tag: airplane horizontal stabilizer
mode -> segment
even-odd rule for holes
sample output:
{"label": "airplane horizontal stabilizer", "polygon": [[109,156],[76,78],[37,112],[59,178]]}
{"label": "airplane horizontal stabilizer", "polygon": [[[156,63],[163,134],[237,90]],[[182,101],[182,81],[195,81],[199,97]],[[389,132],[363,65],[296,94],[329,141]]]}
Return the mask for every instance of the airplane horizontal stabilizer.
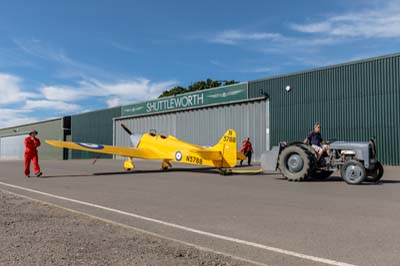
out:
{"label": "airplane horizontal stabilizer", "polygon": [[193,152],[197,154],[203,158],[203,159],[208,160],[217,161],[222,159],[222,156],[221,151],[211,150],[194,150],[190,152]]}
{"label": "airplane horizontal stabilizer", "polygon": [[246,156],[241,152],[237,152],[237,160],[245,160],[246,158]]}

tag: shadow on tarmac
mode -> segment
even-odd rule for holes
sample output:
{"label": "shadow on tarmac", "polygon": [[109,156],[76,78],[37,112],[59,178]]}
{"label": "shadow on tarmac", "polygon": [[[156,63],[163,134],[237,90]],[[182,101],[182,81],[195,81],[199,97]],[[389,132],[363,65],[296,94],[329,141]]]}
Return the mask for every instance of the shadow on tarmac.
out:
{"label": "shadow on tarmac", "polygon": [[[334,176],[329,178],[322,180],[324,179],[308,179],[300,182],[303,183],[321,183],[340,182],[346,182],[340,177],[338,177]],[[395,180],[381,179],[380,181],[376,182],[368,182],[366,181],[361,184],[357,184],[360,185],[375,185],[394,184],[400,184],[400,180]],[[277,177],[274,179],[279,180],[280,180],[288,182],[286,178],[281,177]]]}
{"label": "shadow on tarmac", "polygon": [[[119,175],[142,174],[159,173],[180,172],[186,172],[203,173],[210,174],[219,175],[218,169],[214,167],[191,168],[188,167],[184,168],[171,168],[167,170],[160,169],[142,170],[125,171],[111,172],[96,172],[91,174],[87,174],[55,175],[50,175],[46,176],[46,175],[39,177],[44,179],[49,178],[57,178],[78,177],[101,176],[115,175]],[[233,175],[254,175],[254,173],[233,173]],[[255,173],[261,175],[272,175],[269,173]]]}
{"label": "shadow on tarmac", "polygon": [[30,177],[33,178],[38,178],[42,179],[53,178],[57,178],[74,177],[86,177],[93,176],[93,174],[75,174],[73,175],[50,175],[48,176],[44,175],[40,177]]}
{"label": "shadow on tarmac", "polygon": [[167,170],[160,169],[150,170],[136,170],[130,171],[108,172],[100,172],[89,174],[82,174],[60,175],[45,175],[38,178],[40,178],[44,179],[51,178],[56,178],[77,177],[102,176],[113,175],[124,175],[135,174],[158,173],[179,172],[188,172],[209,173],[216,174],[218,173],[216,168],[209,167],[211,168],[174,168]]}
{"label": "shadow on tarmac", "polygon": [[208,167],[210,168],[173,168],[166,170],[161,169],[149,170],[136,170],[130,171],[110,172],[102,172],[92,174],[94,175],[112,175],[131,174],[139,174],[154,173],[158,173],[179,172],[188,172],[209,173],[213,173],[213,174],[217,173],[217,172],[216,168]]}

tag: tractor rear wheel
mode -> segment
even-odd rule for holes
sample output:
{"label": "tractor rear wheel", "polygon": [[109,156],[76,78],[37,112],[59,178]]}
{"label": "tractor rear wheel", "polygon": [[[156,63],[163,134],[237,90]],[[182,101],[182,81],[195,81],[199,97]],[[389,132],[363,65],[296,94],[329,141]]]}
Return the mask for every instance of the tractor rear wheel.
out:
{"label": "tractor rear wheel", "polygon": [[354,160],[350,160],[346,162],[342,165],[341,171],[341,175],[345,182],[349,184],[359,184],[363,182],[365,180],[366,176],[366,170],[364,166],[361,162]]}
{"label": "tractor rear wheel", "polygon": [[384,169],[381,163],[379,162],[377,162],[374,169],[370,171],[367,172],[367,176],[365,180],[365,181],[370,182],[378,182],[382,177],[384,173]]}
{"label": "tractor rear wheel", "polygon": [[293,145],[294,146],[289,146],[284,149],[281,153],[278,160],[279,162],[279,168],[283,176],[284,176],[290,181],[301,181],[308,177],[311,171],[312,167],[312,162],[314,161],[312,157],[308,150],[303,149],[301,146]]}

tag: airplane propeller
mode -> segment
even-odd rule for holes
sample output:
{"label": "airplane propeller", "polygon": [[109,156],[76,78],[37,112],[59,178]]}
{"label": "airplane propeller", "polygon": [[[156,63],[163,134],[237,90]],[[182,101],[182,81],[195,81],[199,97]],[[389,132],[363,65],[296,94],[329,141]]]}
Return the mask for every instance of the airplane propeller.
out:
{"label": "airplane propeller", "polygon": [[121,126],[129,135],[133,135],[132,131],[129,129],[123,124],[121,124]]}

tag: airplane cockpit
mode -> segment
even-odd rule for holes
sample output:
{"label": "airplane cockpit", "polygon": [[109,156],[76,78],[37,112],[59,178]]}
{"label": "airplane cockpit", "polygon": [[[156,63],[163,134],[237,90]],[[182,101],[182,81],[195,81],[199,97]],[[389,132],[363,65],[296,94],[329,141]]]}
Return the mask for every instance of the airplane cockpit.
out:
{"label": "airplane cockpit", "polygon": [[[158,136],[157,135],[157,133],[155,129],[150,129],[149,132],[150,135],[154,137]],[[160,138],[165,139],[168,137],[166,134],[161,132],[162,133],[159,133]]]}
{"label": "airplane cockpit", "polygon": [[150,135],[154,137],[155,135],[156,137],[156,130],[154,129],[150,129],[149,132]]}

